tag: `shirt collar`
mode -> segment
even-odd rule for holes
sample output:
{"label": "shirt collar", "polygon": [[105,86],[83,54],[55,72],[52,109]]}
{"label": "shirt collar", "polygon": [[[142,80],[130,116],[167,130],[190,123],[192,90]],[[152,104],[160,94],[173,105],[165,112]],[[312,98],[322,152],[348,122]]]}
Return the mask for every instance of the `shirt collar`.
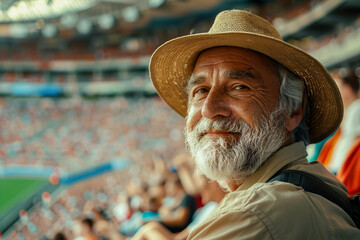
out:
{"label": "shirt collar", "polygon": [[303,159],[305,159],[307,155],[305,146],[303,142],[297,142],[280,149],[276,152],[269,158],[265,162],[257,171],[248,177],[245,181],[237,190],[245,190],[249,188],[256,183],[262,182],[266,182],[280,170],[290,163]]}

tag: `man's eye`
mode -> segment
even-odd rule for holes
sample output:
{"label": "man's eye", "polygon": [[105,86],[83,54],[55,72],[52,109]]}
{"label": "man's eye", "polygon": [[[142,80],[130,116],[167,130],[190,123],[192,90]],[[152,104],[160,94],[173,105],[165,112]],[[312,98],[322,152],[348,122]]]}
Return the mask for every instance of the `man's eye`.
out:
{"label": "man's eye", "polygon": [[208,89],[206,88],[198,88],[200,89],[196,89],[194,92],[194,94],[201,93],[207,93],[208,91]]}
{"label": "man's eye", "polygon": [[208,92],[208,89],[204,88],[202,88],[198,90],[200,93],[204,93]]}
{"label": "man's eye", "polygon": [[238,85],[234,88],[237,90],[249,89],[250,88],[244,85]]}

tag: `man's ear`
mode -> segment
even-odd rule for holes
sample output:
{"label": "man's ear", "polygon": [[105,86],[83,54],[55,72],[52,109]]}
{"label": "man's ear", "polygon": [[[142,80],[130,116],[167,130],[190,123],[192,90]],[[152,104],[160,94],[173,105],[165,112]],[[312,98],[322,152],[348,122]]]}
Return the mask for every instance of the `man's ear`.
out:
{"label": "man's ear", "polygon": [[285,126],[286,129],[290,132],[292,132],[299,124],[303,118],[304,116],[305,111],[305,107],[306,105],[304,99],[301,104],[291,115],[286,117]]}

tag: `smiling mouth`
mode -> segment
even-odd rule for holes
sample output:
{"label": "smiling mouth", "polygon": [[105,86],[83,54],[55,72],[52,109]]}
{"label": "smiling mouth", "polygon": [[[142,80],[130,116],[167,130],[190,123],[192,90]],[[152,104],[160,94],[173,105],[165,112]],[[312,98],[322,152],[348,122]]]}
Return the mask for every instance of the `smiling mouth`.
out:
{"label": "smiling mouth", "polygon": [[237,138],[239,137],[239,133],[235,132],[224,131],[214,130],[213,129],[208,131],[207,131],[202,134],[201,137],[208,137],[212,138],[227,137],[233,136],[233,137]]}

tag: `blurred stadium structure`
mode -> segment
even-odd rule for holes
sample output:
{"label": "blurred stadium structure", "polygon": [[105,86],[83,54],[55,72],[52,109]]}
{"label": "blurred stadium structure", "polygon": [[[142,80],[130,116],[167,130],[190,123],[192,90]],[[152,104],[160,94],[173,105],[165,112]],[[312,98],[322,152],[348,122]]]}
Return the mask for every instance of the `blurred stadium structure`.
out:
{"label": "blurred stadium structure", "polygon": [[127,179],[153,179],[145,170],[153,168],[157,161],[167,160],[184,151],[182,132],[184,126],[182,119],[170,110],[158,97],[148,77],[147,67],[151,53],[162,43],[172,38],[193,32],[207,31],[217,13],[226,9],[246,9],[268,18],[279,30],[285,40],[307,51],[316,57],[330,70],[338,68],[360,69],[360,0],[255,0],[77,0],[0,0],[0,188],[1,192],[0,203],[0,215],[0,239],[38,239],[42,236],[49,236],[57,229],[71,226],[71,220],[78,216],[85,200],[94,199],[103,204],[114,204],[117,195],[124,187]]}

